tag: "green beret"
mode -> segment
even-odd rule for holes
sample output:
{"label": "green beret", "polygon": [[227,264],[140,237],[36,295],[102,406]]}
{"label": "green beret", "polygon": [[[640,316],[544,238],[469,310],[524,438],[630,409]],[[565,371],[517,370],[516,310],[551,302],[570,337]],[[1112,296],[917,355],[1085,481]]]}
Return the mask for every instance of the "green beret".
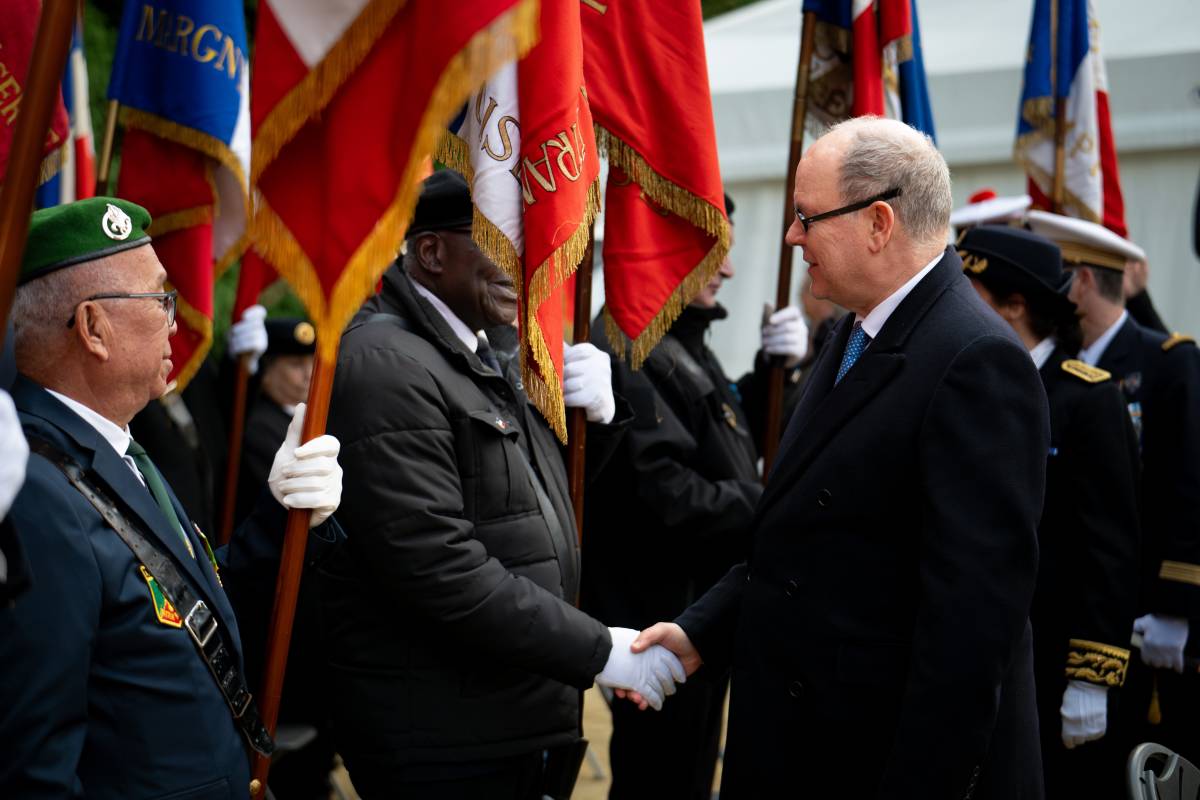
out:
{"label": "green beret", "polygon": [[150,243],[147,230],[151,222],[150,214],[143,207],[125,200],[109,197],[96,197],[34,211],[32,217],[18,281],[20,285],[60,269],[100,258]]}

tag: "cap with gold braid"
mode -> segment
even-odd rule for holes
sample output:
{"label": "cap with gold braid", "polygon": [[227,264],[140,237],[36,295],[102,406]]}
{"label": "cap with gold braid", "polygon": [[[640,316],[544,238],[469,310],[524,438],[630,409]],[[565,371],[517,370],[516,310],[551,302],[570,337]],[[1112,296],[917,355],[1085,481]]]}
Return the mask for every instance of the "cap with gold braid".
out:
{"label": "cap with gold braid", "polygon": [[1070,266],[1085,265],[1124,272],[1126,260],[1145,260],[1146,256],[1142,248],[1096,223],[1038,210],[1030,210],[1026,218],[1027,224],[1034,232],[1055,242],[1060,248],[1064,263]]}
{"label": "cap with gold braid", "polygon": [[126,250],[149,244],[151,240],[147,232],[152,218],[145,208],[128,201],[111,197],[96,197],[39,210],[32,215],[27,241],[18,279],[18,286],[61,269],[108,256]]}

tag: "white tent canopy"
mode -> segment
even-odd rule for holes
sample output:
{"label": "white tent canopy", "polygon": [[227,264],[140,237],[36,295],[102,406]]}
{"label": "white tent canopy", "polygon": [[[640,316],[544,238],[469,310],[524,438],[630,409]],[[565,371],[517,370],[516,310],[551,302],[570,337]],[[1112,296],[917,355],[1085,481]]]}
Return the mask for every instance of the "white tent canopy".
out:
{"label": "white tent canopy", "polygon": [[[1145,4],[1122,0],[1092,0],[1099,20],[1130,236],[1147,251],[1151,263],[1151,296],[1169,326],[1200,335],[1200,263],[1191,247],[1193,206],[1200,177],[1200,4],[1193,0],[1158,0]],[[707,21],[705,35],[722,176],[737,205],[735,259],[739,275],[722,290],[722,302],[732,311],[711,343],[732,375],[749,366],[758,342],[757,328],[763,301],[773,299],[786,193],[784,177],[800,31],[801,0],[766,0]],[[921,36],[939,147],[951,166],[956,204],[981,187],[990,186],[1001,194],[1022,194],[1026,178],[1011,158],[1033,0],[918,0]],[[804,273],[800,251],[796,251],[794,286]]]}

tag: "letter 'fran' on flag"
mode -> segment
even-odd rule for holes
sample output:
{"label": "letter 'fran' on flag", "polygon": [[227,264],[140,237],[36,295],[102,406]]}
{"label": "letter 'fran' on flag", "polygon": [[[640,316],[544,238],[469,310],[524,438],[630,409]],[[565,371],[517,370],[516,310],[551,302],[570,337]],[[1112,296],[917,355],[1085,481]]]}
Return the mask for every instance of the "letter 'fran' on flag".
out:
{"label": "letter 'fran' on flag", "polygon": [[1027,173],[1029,190],[1035,208],[1054,211],[1056,148],[1056,117],[1060,109],[1065,116],[1064,150],[1061,198],[1061,213],[1101,224],[1121,236],[1127,235],[1116,151],[1109,109],[1106,72],[1100,49],[1100,27],[1091,0],[1035,0],[1020,106],[1014,156]]}
{"label": "letter 'fran' on flag", "polygon": [[581,6],[587,91],[596,125],[598,146],[608,154],[610,169],[605,200],[604,274],[606,331],[617,353],[632,351],[632,364],[638,368],[681,311],[713,277],[729,250],[732,237],[724,209],[699,2],[664,3],[653,0],[584,0]]}
{"label": "letter 'fran' on flag", "polygon": [[125,127],[117,194],[145,206],[154,217],[150,232],[171,284],[178,292],[178,330],[171,342],[175,361],[172,376],[182,389],[196,371],[212,343],[213,283],[245,250],[248,209],[248,173],[250,149],[248,50],[242,0],[144,0],[125,4],[108,96],[121,104],[121,119]]}
{"label": "letter 'fran' on flag", "polygon": [[333,361],[342,329],[397,254],[416,201],[427,158],[466,98],[500,67],[526,52],[537,36],[537,0],[460,0],[452,5],[434,0],[344,0],[337,3],[315,3],[310,0],[264,0],[259,5],[252,106],[253,131],[254,247],[299,294],[317,330],[318,358]]}
{"label": "letter 'fran' on flag", "polygon": [[[0,182],[6,173],[15,124],[19,111],[41,8],[40,0],[8,0],[0,14]],[[51,125],[44,145],[38,181],[39,187],[58,174],[63,159],[62,147],[69,137],[68,115],[60,99],[51,115]]]}

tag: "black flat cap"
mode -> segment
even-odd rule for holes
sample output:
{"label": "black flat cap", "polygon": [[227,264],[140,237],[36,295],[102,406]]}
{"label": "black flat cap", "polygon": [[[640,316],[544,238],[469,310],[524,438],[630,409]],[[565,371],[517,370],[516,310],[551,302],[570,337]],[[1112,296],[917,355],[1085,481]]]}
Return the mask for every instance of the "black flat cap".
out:
{"label": "black flat cap", "polygon": [[473,221],[473,206],[469,187],[466,180],[459,172],[449,169],[442,169],[435,172],[423,182],[420,195],[407,233],[409,237],[423,232],[456,229],[470,229]]}
{"label": "black flat cap", "polygon": [[1019,292],[1032,302],[1042,302],[1045,308],[1059,318],[1069,319],[1075,316],[1075,306],[1066,297],[1071,281],[1071,275],[1063,269],[1061,251],[1053,242],[1029,231],[1004,225],[982,225],[968,229],[959,241],[958,252],[963,261],[965,273],[995,292]]}
{"label": "black flat cap", "polygon": [[315,329],[310,323],[300,318],[278,317],[265,320],[268,339],[267,356],[312,354],[315,350]]}

